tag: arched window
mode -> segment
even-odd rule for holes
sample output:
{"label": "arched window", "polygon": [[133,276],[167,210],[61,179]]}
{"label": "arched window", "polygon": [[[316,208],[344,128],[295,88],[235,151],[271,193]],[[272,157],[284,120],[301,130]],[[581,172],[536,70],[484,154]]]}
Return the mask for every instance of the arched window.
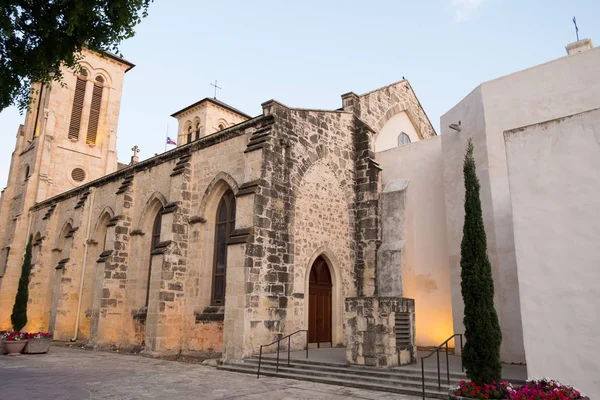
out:
{"label": "arched window", "polygon": [[192,125],[188,126],[187,135],[187,143],[191,143],[192,139],[192,126],[190,126]]}
{"label": "arched window", "polygon": [[148,306],[149,299],[151,278],[152,258],[152,254],[160,241],[161,230],[162,216],[162,207],[158,212],[155,218],[153,223],[151,240],[150,247],[150,253],[149,262],[147,283],[146,296],[146,300],[145,305]]}
{"label": "arched window", "polygon": [[97,76],[94,83],[90,112],[87,135],[86,138],[86,143],[95,145],[96,143],[99,121],[102,96],[104,82],[104,78],[101,76]]}
{"label": "arched window", "polygon": [[198,140],[200,137],[200,123],[199,120],[196,124],[195,136],[195,140]]}
{"label": "arched window", "polygon": [[405,133],[403,131],[398,137],[398,146],[402,146],[411,143],[410,137]]}
{"label": "arched window", "polygon": [[24,181],[27,181],[29,179],[30,175],[30,169],[29,165],[26,165],[25,168],[24,177]]}
{"label": "arched window", "polygon": [[82,68],[81,73],[78,77],[77,75],[74,97],[71,117],[69,129],[68,134],[68,138],[72,140],[77,141],[79,137],[83,107],[84,100],[87,80],[87,70],[83,69]]}
{"label": "arched window", "polygon": [[220,131],[225,129],[225,124],[221,123],[218,125],[218,130]]}
{"label": "arched window", "polygon": [[214,254],[213,279],[213,283],[211,305],[224,305],[225,301],[226,272],[227,266],[227,245],[229,238],[235,227],[235,198],[232,191],[228,190],[223,196],[217,209]]}

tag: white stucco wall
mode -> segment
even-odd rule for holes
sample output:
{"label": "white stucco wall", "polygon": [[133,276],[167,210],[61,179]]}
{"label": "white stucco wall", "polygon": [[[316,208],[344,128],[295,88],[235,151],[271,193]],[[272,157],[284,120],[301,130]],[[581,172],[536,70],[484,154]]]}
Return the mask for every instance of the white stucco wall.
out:
{"label": "white stucco wall", "polygon": [[[501,356],[504,361],[524,362],[521,318],[519,314],[519,294],[512,222],[512,214],[503,136],[504,131],[600,107],[600,80],[597,72],[600,68],[600,49],[593,49],[587,52],[565,57],[482,84],[441,118],[441,127],[444,163],[448,241],[452,273],[453,313],[456,332],[462,332],[462,300],[460,296],[460,241],[462,237],[463,214],[462,160],[466,146],[466,139],[470,136],[474,138],[478,175],[482,186],[481,196],[484,219],[488,241],[488,254],[492,265],[495,282],[495,304],[499,315],[503,336]],[[450,130],[448,124],[462,122],[460,133]]]}
{"label": "white stucco wall", "polygon": [[398,147],[398,136],[403,132],[409,136],[411,143],[419,141],[419,136],[408,115],[406,112],[400,112],[391,118],[386,123],[376,137],[375,142],[375,151],[383,151]]}
{"label": "white stucco wall", "polygon": [[600,398],[600,256],[598,252],[600,235],[600,108],[592,111],[511,131],[505,134],[513,220],[526,356],[529,377],[548,376],[578,388],[593,399]]}
{"label": "white stucco wall", "polygon": [[446,238],[444,192],[442,165],[441,138],[440,136],[377,153],[375,158],[382,168],[382,182],[384,188],[391,180],[407,180],[405,215],[405,240],[402,256],[402,269],[403,297],[415,298],[417,346],[429,346],[438,345],[452,335],[453,331],[450,286],[450,273]]}

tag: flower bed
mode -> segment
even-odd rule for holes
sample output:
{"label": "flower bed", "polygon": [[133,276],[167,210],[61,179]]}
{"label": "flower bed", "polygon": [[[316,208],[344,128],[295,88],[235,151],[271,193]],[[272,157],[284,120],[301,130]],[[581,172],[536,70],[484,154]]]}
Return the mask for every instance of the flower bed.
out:
{"label": "flower bed", "polygon": [[498,399],[519,400],[557,400],[580,399],[588,399],[580,392],[571,386],[563,385],[556,381],[548,378],[542,379],[535,379],[527,381],[523,386],[513,388],[510,383],[506,382],[488,384],[481,386],[471,382],[461,381],[457,387],[450,394],[450,399],[473,399],[494,400]]}
{"label": "flower bed", "polygon": [[24,349],[24,353],[29,354],[42,354],[48,352],[52,341],[52,334],[47,332],[38,332],[36,333],[28,333],[28,342]]}
{"label": "flower bed", "polygon": [[[39,354],[48,352],[52,341],[52,334],[47,332],[39,332],[35,333],[3,331],[0,334],[0,354],[4,354],[8,352],[13,354],[23,351],[24,353],[33,354]],[[12,350],[9,352],[9,346]]]}

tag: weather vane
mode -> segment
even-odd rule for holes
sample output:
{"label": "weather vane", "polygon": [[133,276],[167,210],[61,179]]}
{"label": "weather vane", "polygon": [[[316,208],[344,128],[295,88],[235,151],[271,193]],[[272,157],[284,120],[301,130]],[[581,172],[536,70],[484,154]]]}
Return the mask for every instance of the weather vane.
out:
{"label": "weather vane", "polygon": [[579,31],[576,20],[576,19],[575,15],[572,20],[574,24],[575,28],[577,41],[579,41],[579,35],[578,33]]}

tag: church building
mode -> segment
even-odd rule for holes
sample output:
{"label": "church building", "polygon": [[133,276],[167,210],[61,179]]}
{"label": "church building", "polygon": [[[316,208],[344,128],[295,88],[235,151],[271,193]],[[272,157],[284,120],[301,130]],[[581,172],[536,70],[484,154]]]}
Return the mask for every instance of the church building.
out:
{"label": "church building", "polygon": [[[600,325],[571,311],[599,308],[598,298],[585,288],[598,277],[597,256],[587,247],[600,238],[598,213],[600,186],[599,174],[584,173],[600,161],[600,51],[586,39],[567,46],[567,56],[481,84],[441,118],[441,132],[438,136],[409,82],[405,79],[364,94],[343,93],[338,110],[292,108],[274,100],[262,102],[262,113],[253,117],[215,98],[205,98],[171,115],[178,121],[177,148],[138,163],[136,152],[128,165],[117,163],[116,140],[123,80],[134,64],[111,55],[85,51],[81,73],[64,70],[65,85],[36,86],[38,95],[17,132],[9,179],[0,203],[0,329],[8,329],[28,237],[33,236],[33,268],[29,286],[28,331],[52,331],[56,340],[84,342],[95,348],[136,349],[155,356],[196,350],[228,360],[249,357],[280,334],[294,334],[292,346],[345,347],[348,363],[385,367],[415,362],[417,347],[436,346],[455,333],[463,333],[463,305],[460,290],[460,245],[464,215],[462,165],[468,137],[473,138],[486,232],[495,285],[495,303],[504,337],[500,356],[506,362],[527,363],[530,375],[551,375],[577,385],[577,368],[550,370],[544,357],[572,356],[572,365],[582,365],[599,343],[589,335]],[[564,254],[575,254],[571,274],[558,274],[569,261]],[[563,330],[575,322],[585,328],[571,334]],[[565,290],[565,285],[584,285],[576,292]],[[562,333],[538,338],[540,330]],[[540,306],[552,303],[552,317]],[[581,349],[564,348],[582,342]],[[553,318],[552,330],[544,323]]]}

